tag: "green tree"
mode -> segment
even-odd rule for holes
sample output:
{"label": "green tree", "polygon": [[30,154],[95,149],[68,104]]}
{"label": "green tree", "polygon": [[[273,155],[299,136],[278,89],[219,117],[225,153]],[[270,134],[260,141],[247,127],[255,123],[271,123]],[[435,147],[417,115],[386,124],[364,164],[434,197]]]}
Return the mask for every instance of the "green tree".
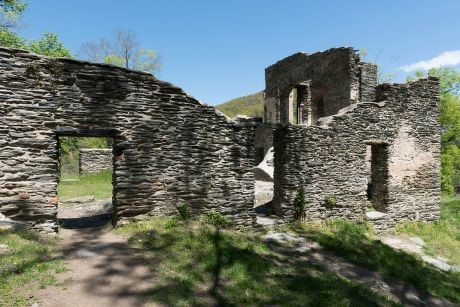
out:
{"label": "green tree", "polygon": [[27,49],[25,40],[15,33],[7,29],[0,29],[0,46],[14,48]]}
{"label": "green tree", "polygon": [[33,40],[28,43],[27,49],[38,54],[55,57],[72,57],[71,51],[63,46],[62,42],[59,41],[57,34],[46,32],[39,41],[35,41]]}
{"label": "green tree", "polygon": [[460,73],[454,67],[443,67],[438,69],[431,69],[425,72],[419,71],[415,73],[415,77],[422,78],[428,76],[434,76],[439,78],[440,82],[440,105],[441,115],[440,120],[443,128],[443,132],[441,140],[441,185],[442,191],[451,194],[454,190],[454,186],[460,184]]}
{"label": "green tree", "polygon": [[25,1],[17,0],[0,0],[0,45],[6,47],[25,49],[34,52],[38,54],[55,57],[73,57],[69,49],[65,48],[58,38],[57,34],[47,32],[37,41],[34,40],[28,41],[19,36],[14,30],[17,26],[18,21],[22,16],[27,6]]}
{"label": "green tree", "polygon": [[20,18],[26,7],[26,3],[24,1],[16,0],[0,0],[0,45],[2,46],[16,48],[25,48],[25,40],[16,34],[13,30],[17,25],[17,23]]}
{"label": "green tree", "polygon": [[26,7],[26,2],[21,0],[0,0],[0,29],[3,30],[12,28],[16,26],[18,21],[21,17]]}

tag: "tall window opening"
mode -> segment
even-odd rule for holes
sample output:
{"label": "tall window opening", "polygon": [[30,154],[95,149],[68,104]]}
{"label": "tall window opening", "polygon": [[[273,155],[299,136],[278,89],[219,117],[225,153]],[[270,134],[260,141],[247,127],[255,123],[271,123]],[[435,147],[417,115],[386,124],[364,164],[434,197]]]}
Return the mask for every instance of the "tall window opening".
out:
{"label": "tall window opening", "polygon": [[60,226],[64,228],[88,228],[106,225],[109,221],[112,213],[113,175],[113,139],[106,137],[78,137],[58,136],[59,151],[58,218]]}
{"label": "tall window opening", "polygon": [[290,121],[292,124],[299,124],[299,120],[298,116],[300,112],[299,111],[298,89],[297,87],[295,88],[293,88],[290,95],[290,104],[291,104],[290,108],[291,112]]}
{"label": "tall window opening", "polygon": [[368,155],[368,164],[370,167],[369,171],[370,171],[367,191],[368,199],[371,203],[374,209],[380,211],[387,211],[388,191],[389,172],[388,169],[388,144],[370,144],[367,149]]}
{"label": "tall window opening", "polygon": [[287,114],[286,119],[287,117],[288,122],[294,124],[309,124],[310,122],[308,119],[309,114],[311,113],[310,109],[309,100],[309,84],[302,83],[297,86],[291,89],[289,93],[287,103],[288,107],[284,110]]}

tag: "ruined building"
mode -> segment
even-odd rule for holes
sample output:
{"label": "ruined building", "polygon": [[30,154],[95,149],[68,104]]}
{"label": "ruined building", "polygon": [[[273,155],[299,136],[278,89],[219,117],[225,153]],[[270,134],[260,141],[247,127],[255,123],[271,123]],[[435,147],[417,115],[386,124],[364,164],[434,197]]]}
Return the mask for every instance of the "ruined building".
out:
{"label": "ruined building", "polygon": [[278,216],[287,220],[293,217],[293,200],[300,189],[305,189],[308,204],[305,214],[306,219],[342,218],[353,220],[369,219],[380,229],[386,229],[399,221],[416,219],[430,221],[438,218],[440,197],[440,132],[438,102],[438,81],[431,78],[405,84],[385,84],[377,86],[375,65],[361,62],[352,48],[339,48],[313,54],[297,53],[266,68],[265,114],[263,122],[255,119],[232,120],[212,107],[204,105],[173,85],[158,80],[149,74],[111,66],[66,59],[47,58],[20,50],[0,48],[0,216],[27,223],[29,227],[49,232],[57,229],[56,215],[58,208],[57,192],[59,162],[58,143],[61,136],[101,136],[113,138],[113,220],[115,224],[136,218],[175,213],[177,204],[186,203],[195,215],[214,209],[229,217],[236,226],[254,225],[254,169],[272,146],[274,151],[273,172],[274,187],[273,210]]}
{"label": "ruined building", "polygon": [[266,84],[265,121],[279,123],[274,132],[274,211],[285,219],[293,216],[293,201],[297,191],[301,188],[305,190],[308,204],[305,217],[309,219],[339,218],[353,220],[368,218],[380,229],[391,227],[396,222],[406,220],[436,220],[439,215],[440,191],[440,137],[438,83],[437,79],[427,79],[405,84],[384,84],[377,87],[377,70],[375,65],[361,62],[352,48],[338,48],[313,54],[297,53],[280,61],[266,69]]}

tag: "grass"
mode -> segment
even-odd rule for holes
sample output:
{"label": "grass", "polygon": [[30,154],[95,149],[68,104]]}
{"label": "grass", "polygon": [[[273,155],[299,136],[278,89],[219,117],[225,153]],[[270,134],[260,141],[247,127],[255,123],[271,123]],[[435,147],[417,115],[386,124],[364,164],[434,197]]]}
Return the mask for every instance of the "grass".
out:
{"label": "grass", "polygon": [[33,290],[39,288],[44,288],[49,285],[56,285],[58,282],[55,275],[66,270],[63,262],[53,256],[54,246],[55,244],[54,239],[46,239],[25,231],[13,232],[0,229],[0,244],[5,244],[12,250],[9,253],[0,255],[0,306],[28,306],[32,304],[28,299],[28,294]]}
{"label": "grass", "polygon": [[454,265],[460,266],[460,198],[456,197],[444,197],[442,202],[440,222],[434,223],[406,223],[398,226],[395,230],[396,233],[406,233],[412,235],[421,237],[425,241],[427,253],[434,256],[441,256],[446,258]]}
{"label": "grass", "polygon": [[[412,285],[419,289],[424,290],[434,296],[445,298],[455,303],[460,303],[460,272],[444,272],[436,269],[432,266],[423,262],[418,256],[392,249],[375,238],[372,228],[366,224],[356,224],[345,221],[326,221],[315,223],[306,223],[291,225],[291,228],[308,238],[317,242],[335,254],[344,258],[354,263],[382,273],[388,276]],[[459,232],[458,215],[459,199],[443,201],[441,220],[437,223],[432,224],[422,223],[413,223],[400,226],[398,230],[421,236],[427,240],[427,244],[432,251],[441,244],[446,244],[441,250],[447,255],[451,255],[453,260],[458,256]]]}
{"label": "grass", "polygon": [[[77,175],[62,175],[58,188],[58,195],[59,199],[65,200],[67,199],[85,196],[93,196],[98,199],[106,199],[112,197],[112,171],[108,170],[93,174],[87,174],[79,176]],[[78,181],[66,181],[66,179],[74,179]]]}
{"label": "grass", "polygon": [[218,228],[202,221],[183,221],[167,218],[154,218],[150,220],[132,223],[115,230],[129,239],[132,244],[138,245],[148,251],[155,257],[152,266],[158,277],[154,284],[145,294],[151,302],[175,306],[215,305],[230,306],[262,305],[319,306],[390,306],[395,304],[385,297],[362,286],[326,272],[316,266],[304,263],[296,262],[294,258],[273,253],[267,245],[252,232]]}

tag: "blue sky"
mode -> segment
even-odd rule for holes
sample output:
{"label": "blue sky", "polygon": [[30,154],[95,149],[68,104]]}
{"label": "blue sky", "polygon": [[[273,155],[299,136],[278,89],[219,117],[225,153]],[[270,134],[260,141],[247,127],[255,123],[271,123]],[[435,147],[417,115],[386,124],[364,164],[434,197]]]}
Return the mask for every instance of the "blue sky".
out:
{"label": "blue sky", "polygon": [[[45,31],[57,33],[66,46],[77,54],[82,43],[110,36],[114,29],[128,29],[136,32],[143,47],[156,50],[161,54],[162,70],[158,78],[174,83],[205,103],[216,104],[264,89],[264,68],[297,51],[313,52],[341,46],[348,46],[368,50],[367,61],[378,61],[387,73],[398,73],[394,80],[405,80],[406,73],[400,68],[422,61],[414,67],[425,67],[447,63],[460,64],[460,0],[428,1],[424,0],[346,1],[308,1],[234,0],[230,1],[152,0],[121,1],[113,0],[29,0],[29,5],[23,20],[20,32],[25,38],[38,39]],[[436,58],[446,51],[452,52]]]}

